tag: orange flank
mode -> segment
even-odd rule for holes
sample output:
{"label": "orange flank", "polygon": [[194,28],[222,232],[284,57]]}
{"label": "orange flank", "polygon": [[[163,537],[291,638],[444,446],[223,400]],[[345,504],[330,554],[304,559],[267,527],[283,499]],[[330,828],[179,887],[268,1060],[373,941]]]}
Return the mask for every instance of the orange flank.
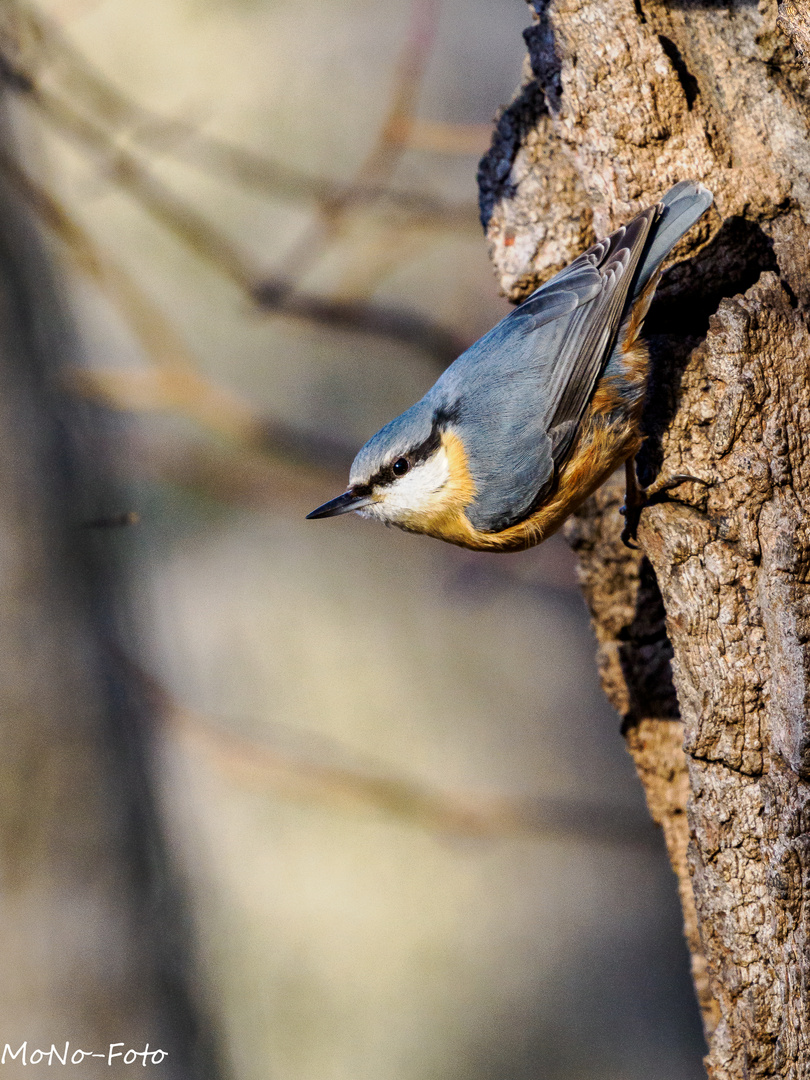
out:
{"label": "orange flank", "polygon": [[476,491],[461,440],[449,430],[442,434],[442,444],[448,456],[451,477],[435,507],[414,515],[405,527],[470,549],[506,552],[523,550],[543,541],[559,529],[569,515],[620,466],[638,452],[642,442],[639,427],[648,370],[648,353],[645,345],[634,339],[641,327],[641,319],[633,318],[627,322],[622,350],[625,372],[601,379],[582,419],[580,432],[571,455],[560,469],[557,482],[552,492],[528,518],[500,532],[490,533],[475,529],[465,512],[475,496]]}

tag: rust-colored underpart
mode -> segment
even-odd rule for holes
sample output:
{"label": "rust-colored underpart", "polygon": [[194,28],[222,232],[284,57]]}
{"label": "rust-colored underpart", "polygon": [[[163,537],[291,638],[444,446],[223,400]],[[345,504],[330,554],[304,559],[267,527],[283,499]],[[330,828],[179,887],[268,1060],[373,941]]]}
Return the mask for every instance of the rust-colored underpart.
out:
{"label": "rust-colored underpart", "polygon": [[678,880],[695,983],[709,1045],[706,1068],[715,1080],[810,1077],[810,724],[808,704],[810,689],[810,238],[810,21],[803,0],[724,3],[720,0],[533,0],[524,83],[502,115],[479,177],[483,218],[501,285],[518,301],[600,235],[605,235],[682,178],[701,180],[715,193],[715,206],[677,248],[646,320],[653,369],[639,463],[642,482],[690,473],[707,483],[683,485],[642,514],[637,552],[620,543],[622,486],[618,479],[599,491],[568,526],[593,619],[604,688],[616,707],[654,819],[661,825]]}

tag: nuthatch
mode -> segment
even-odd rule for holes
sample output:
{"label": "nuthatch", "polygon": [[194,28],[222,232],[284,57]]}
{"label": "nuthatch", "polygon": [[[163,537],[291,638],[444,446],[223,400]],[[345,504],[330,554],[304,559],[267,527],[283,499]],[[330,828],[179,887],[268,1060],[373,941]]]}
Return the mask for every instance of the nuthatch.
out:
{"label": "nuthatch", "polygon": [[[628,484],[627,513],[638,512],[648,494],[638,487],[633,459],[641,445],[640,420],[648,382],[649,354],[639,335],[667,254],[712,204],[712,194],[700,184],[684,181],[671,188],[660,201],[576,258],[453,362],[419,402],[384,427],[360,449],[351,469],[349,490],[307,515],[311,519],[351,512],[477,550],[516,551],[544,541],[620,464],[626,463]],[[694,477],[677,476],[655,489],[669,488]]]}

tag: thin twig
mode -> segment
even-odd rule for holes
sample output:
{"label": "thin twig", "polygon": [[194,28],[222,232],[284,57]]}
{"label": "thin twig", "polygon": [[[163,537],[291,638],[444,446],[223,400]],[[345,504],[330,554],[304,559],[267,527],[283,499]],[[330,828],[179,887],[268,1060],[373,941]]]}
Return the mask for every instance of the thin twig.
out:
{"label": "thin twig", "polygon": [[407,149],[444,154],[452,153],[479,157],[485,153],[491,142],[493,129],[491,124],[470,124],[452,123],[414,118],[411,123],[407,138]]}
{"label": "thin twig", "polygon": [[387,183],[408,142],[423,77],[433,49],[441,4],[439,0],[414,0],[409,31],[398,64],[389,108],[374,147],[358,172],[357,181],[360,185]]}
{"label": "thin twig", "polygon": [[[24,20],[42,59],[55,63],[63,71],[65,87],[71,100],[84,102],[91,112],[118,131],[124,129],[130,142],[156,154],[172,154],[207,172],[262,195],[298,202],[334,203],[345,195],[346,184],[308,174],[202,132],[195,126],[181,119],[164,117],[133,101],[112,84],[79,52],[44,13],[18,0],[16,9]],[[354,184],[350,186],[355,205],[382,203],[409,216],[412,224],[456,229],[477,226],[477,210],[473,204],[452,204],[426,193],[394,189],[382,184]],[[441,153],[478,153],[484,129],[465,125],[443,125],[437,139],[426,129],[437,125],[420,122],[414,131],[415,145]],[[38,81],[41,67],[32,56],[28,63],[8,57],[5,74],[18,91],[26,92]]]}
{"label": "thin twig", "polygon": [[22,171],[17,164],[0,151],[0,171],[62,244],[79,270],[97,284],[120,310],[155,366],[151,370],[137,371],[75,369],[64,374],[70,388],[118,410],[151,410],[172,411],[188,416],[204,428],[238,442],[246,447],[304,465],[332,471],[345,470],[353,455],[351,449],[328,438],[303,433],[281,422],[263,417],[237,395],[200,374],[195,359],[173,325],[123,268],[110,259],[54,198]]}
{"label": "thin twig", "polygon": [[[84,64],[51,22],[24,3],[15,4],[14,11],[26,21],[27,38],[37,43],[46,56],[54,55],[71,73],[84,98],[96,106],[88,112],[37,81],[23,62],[24,47],[12,55],[9,30],[4,36],[7,55],[0,66],[0,78],[38,107],[61,134],[66,134],[95,156],[104,172],[198,256],[213,264],[263,309],[335,327],[394,338],[431,354],[444,366],[469,344],[444,328],[414,313],[367,304],[356,297],[319,297],[298,293],[292,279],[323,255],[324,239],[331,241],[344,220],[358,189],[382,188],[403,149],[396,141],[409,123],[434,34],[439,0],[415,0],[412,28],[402,54],[388,115],[375,148],[360,170],[359,186],[332,186],[330,198],[319,200],[319,224],[314,234],[298,242],[286,274],[265,275],[228,237],[156,179],[149,167],[116,141],[124,119],[131,125],[128,134],[149,129],[134,123],[147,117]],[[108,124],[116,125],[110,132],[97,118],[99,104]]]}
{"label": "thin twig", "polygon": [[319,262],[345,229],[347,217],[358,206],[356,193],[367,188],[385,188],[406,149],[423,76],[433,47],[441,0],[413,0],[410,26],[397,64],[387,112],[371,150],[357,172],[354,181],[328,201],[318,202],[316,218],[283,261],[286,276],[298,278]]}
{"label": "thin twig", "polygon": [[224,728],[195,710],[179,703],[157,680],[117,649],[115,654],[151,704],[151,714],[161,716],[171,732],[204,752],[220,769],[243,782],[253,782],[287,796],[322,802],[328,805],[364,806],[438,834],[491,839],[527,836],[542,839],[572,840],[640,848],[659,848],[661,841],[652,825],[621,809],[546,798],[515,799],[478,793],[442,791],[430,785],[392,774],[374,762],[359,760],[331,739],[264,722],[261,740]]}
{"label": "thin twig", "polygon": [[71,135],[95,155],[106,175],[130,193],[144,209],[197,255],[233,281],[262,309],[324,325],[392,338],[425,351],[443,365],[460,353],[469,343],[452,332],[415,313],[356,302],[297,293],[289,280],[264,276],[222,233],[159,182],[147,167],[126,150],[111,145],[105,132],[61,99],[39,87],[33,87],[27,95],[60,132]]}

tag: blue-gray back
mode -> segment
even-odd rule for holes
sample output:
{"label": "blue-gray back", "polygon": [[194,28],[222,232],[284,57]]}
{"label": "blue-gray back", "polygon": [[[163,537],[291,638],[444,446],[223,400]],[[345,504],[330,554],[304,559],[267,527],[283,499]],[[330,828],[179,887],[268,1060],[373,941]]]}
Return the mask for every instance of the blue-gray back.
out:
{"label": "blue-gray back", "polygon": [[380,431],[359,452],[352,469],[352,482],[365,481],[383,465],[428,441],[438,425],[452,424],[464,444],[477,494],[467,513],[474,527],[495,533],[524,519],[553,484],[555,473],[572,449],[585,410],[613,348],[625,314],[675,244],[706,210],[713,199],[705,187],[684,181],[668,191],[661,203],[642,212],[631,222],[591,248],[546,283],[451,365],[422,400]]}

